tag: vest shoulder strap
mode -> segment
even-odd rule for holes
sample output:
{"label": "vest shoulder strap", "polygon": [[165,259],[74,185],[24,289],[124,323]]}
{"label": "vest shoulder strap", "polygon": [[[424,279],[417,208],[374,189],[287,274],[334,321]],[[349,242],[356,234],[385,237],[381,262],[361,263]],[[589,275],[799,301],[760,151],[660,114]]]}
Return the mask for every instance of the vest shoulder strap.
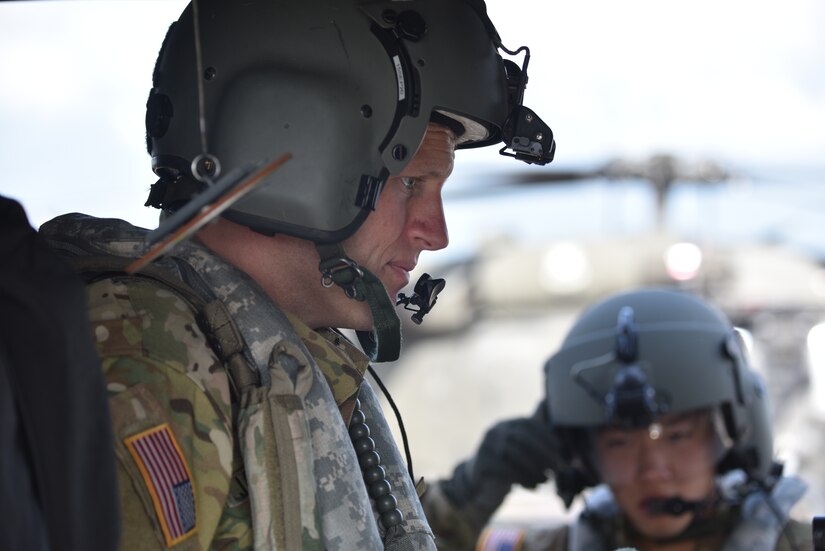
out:
{"label": "vest shoulder strap", "polygon": [[65,257],[87,284],[111,277],[132,277],[148,279],[166,287],[187,302],[196,314],[196,318],[216,354],[227,367],[231,385],[236,391],[258,383],[256,371],[250,367],[244,356],[245,345],[239,330],[225,304],[213,296],[206,286],[200,283],[194,270],[187,270],[178,264],[180,278],[167,268],[154,265],[145,266],[139,273],[127,274],[125,269],[134,259],[112,255],[101,255],[89,256],[77,255]]}
{"label": "vest shoulder strap", "polygon": [[[243,459],[253,506],[253,527],[256,546],[292,550],[321,548],[320,527],[310,463],[299,463],[297,459],[311,457],[309,430],[300,394],[306,393],[310,368],[305,355],[287,340],[281,340],[274,348],[269,367],[272,386],[263,385],[252,363],[247,361],[246,345],[239,328],[224,302],[216,298],[190,265],[170,259],[163,260],[172,266],[147,265],[136,274],[127,274],[125,268],[133,259],[111,255],[87,256],[80,255],[68,258],[87,284],[110,277],[131,277],[148,279],[169,289],[188,303],[195,313],[198,322],[217,356],[228,369],[228,377],[234,393],[235,429]],[[298,362],[297,388],[280,364],[284,361]],[[264,434],[263,445],[259,445],[253,434]],[[286,505],[300,503],[300,508]]]}

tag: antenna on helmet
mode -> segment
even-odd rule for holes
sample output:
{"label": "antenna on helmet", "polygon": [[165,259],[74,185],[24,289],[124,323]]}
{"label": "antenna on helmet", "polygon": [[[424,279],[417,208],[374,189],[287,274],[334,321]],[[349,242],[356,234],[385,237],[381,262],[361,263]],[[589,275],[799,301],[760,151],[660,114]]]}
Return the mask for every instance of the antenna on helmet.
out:
{"label": "antenna on helmet", "polygon": [[214,184],[212,178],[220,176],[221,166],[219,160],[213,155],[208,152],[207,127],[205,112],[205,90],[201,76],[202,58],[202,45],[200,31],[199,4],[198,0],[192,0],[193,20],[193,29],[195,56],[195,75],[197,87],[199,131],[201,146],[201,154],[194,158],[191,165],[191,172],[196,179],[210,185]]}

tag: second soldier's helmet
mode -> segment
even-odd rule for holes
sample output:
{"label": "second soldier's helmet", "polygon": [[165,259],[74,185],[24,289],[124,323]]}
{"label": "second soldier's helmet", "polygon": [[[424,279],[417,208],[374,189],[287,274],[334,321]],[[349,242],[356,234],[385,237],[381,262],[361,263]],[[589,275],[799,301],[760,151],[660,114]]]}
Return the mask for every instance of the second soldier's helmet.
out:
{"label": "second soldier's helmet", "polygon": [[285,233],[322,243],[338,242],[352,234],[372,210],[387,176],[399,173],[416,153],[431,119],[452,127],[458,135],[458,147],[475,147],[505,142],[523,161],[543,163],[553,158],[553,134],[521,103],[527,72],[498,55],[503,46],[487,14],[483,0],[408,0],[404,1],[332,0],[193,0],[169,31],[157,63],[146,111],[147,143],[155,172],[162,178],[146,203],[172,211],[205,187],[201,180],[247,165],[273,160],[288,151],[293,157],[249,195],[237,202],[223,215],[265,234]]}
{"label": "second soldier's helmet", "polygon": [[568,505],[583,488],[600,483],[589,446],[588,431],[604,426],[646,427],[663,414],[710,409],[717,418],[717,436],[724,445],[717,464],[718,473],[741,468],[751,479],[764,480],[769,474],[773,459],[773,441],[766,393],[759,377],[749,366],[740,336],[725,316],[711,305],[688,293],[664,289],[642,289],[611,296],[585,311],[568,333],[559,351],[548,360],[545,366],[547,398],[550,421],[562,444],[563,463],[556,473],[557,490]]}

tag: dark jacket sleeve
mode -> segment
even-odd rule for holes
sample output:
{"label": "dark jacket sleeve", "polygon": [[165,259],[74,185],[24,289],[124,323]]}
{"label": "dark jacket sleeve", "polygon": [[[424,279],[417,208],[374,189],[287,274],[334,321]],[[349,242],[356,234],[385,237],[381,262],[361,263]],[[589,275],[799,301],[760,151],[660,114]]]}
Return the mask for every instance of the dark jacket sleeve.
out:
{"label": "dark jacket sleeve", "polygon": [[[56,255],[30,225],[21,206],[15,201],[0,196],[0,353],[3,359],[3,376],[8,384],[0,434],[0,518],[23,524],[40,522],[46,529],[38,531],[52,550],[112,550],[117,544],[119,521],[110,417],[100,364],[90,334],[83,283],[68,265]],[[39,549],[43,542],[5,541],[23,536],[11,522],[8,530],[0,530],[0,549]],[[5,470],[11,464],[17,464],[16,473]],[[17,477],[13,485],[8,477]],[[8,495],[16,487],[17,494]]]}

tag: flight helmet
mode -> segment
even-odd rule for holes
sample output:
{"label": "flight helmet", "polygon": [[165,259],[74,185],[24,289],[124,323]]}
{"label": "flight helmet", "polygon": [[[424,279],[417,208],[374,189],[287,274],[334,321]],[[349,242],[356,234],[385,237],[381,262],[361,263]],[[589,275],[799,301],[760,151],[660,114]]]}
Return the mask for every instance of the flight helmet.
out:
{"label": "flight helmet", "polygon": [[587,309],[570,329],[559,350],[545,364],[547,400],[550,422],[561,443],[563,462],[556,471],[556,489],[568,506],[581,490],[601,482],[594,464],[590,436],[595,428],[611,426],[634,428],[647,427],[663,414],[710,409],[714,415],[718,442],[722,443],[716,467],[719,474],[735,469],[742,469],[750,479],[764,481],[770,474],[773,461],[773,444],[767,395],[759,377],[749,366],[740,336],[721,312],[695,296],[682,291],[650,288],[613,295]]}
{"label": "flight helmet", "polygon": [[234,168],[271,160],[289,151],[293,158],[258,187],[223,213],[227,218],[265,234],[284,233],[322,243],[338,243],[355,232],[373,208],[387,176],[399,173],[416,153],[431,119],[451,127],[458,136],[458,149],[504,143],[502,153],[540,165],[552,160],[555,148],[552,133],[532,111],[522,105],[529,49],[522,67],[498,55],[503,46],[481,0],[248,0],[194,0],[170,29],[158,59],[147,105],[147,145],[159,180],[146,204],[172,211],[208,186],[210,180]]}

